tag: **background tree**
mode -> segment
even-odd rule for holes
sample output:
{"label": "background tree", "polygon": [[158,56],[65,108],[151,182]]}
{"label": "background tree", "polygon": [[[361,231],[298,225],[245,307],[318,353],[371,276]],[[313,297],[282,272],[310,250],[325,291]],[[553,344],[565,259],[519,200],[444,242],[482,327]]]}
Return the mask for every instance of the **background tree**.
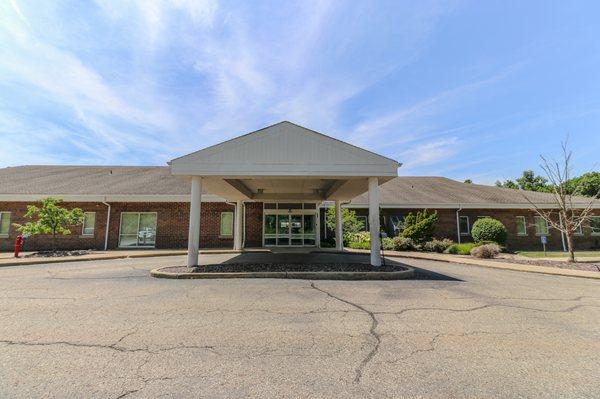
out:
{"label": "background tree", "polygon": [[516,181],[509,180],[505,180],[504,182],[497,181],[495,186],[501,187],[526,190],[529,191],[548,192],[552,192],[553,188],[551,184],[548,183],[548,179],[541,176],[535,175],[534,171],[530,170],[525,170],[521,177],[517,178]]}
{"label": "background tree", "polygon": [[71,233],[69,227],[78,224],[82,223],[84,215],[82,210],[78,208],[74,208],[69,210],[58,205],[63,201],[59,199],[49,197],[41,200],[41,208],[34,205],[28,205],[25,217],[36,220],[28,222],[24,225],[14,224],[18,231],[22,233],[31,235],[44,234],[52,234],[52,250],[56,251],[56,238],[57,234],[67,235]]}
{"label": "background tree", "polygon": [[566,184],[566,188],[571,194],[584,196],[589,197],[600,197],[600,172],[589,172],[577,177],[573,178],[569,180]]}
{"label": "background tree", "polygon": [[584,222],[589,221],[592,214],[593,207],[598,205],[596,199],[600,194],[600,190],[586,202],[582,202],[581,198],[573,194],[588,189],[585,185],[592,179],[581,179],[575,183],[571,177],[571,162],[572,152],[568,149],[566,141],[561,143],[562,157],[561,161],[549,161],[545,156],[540,156],[542,162],[540,166],[548,178],[544,180],[549,181],[555,209],[545,209],[541,208],[531,201],[528,196],[523,193],[523,197],[527,200],[538,215],[546,220],[549,225],[563,233],[566,238],[570,262],[575,262],[573,239],[574,235],[578,232]]}
{"label": "background tree", "polygon": [[465,178],[464,183],[471,184],[473,183],[471,179],[466,179]]}
{"label": "background tree", "polygon": [[[346,208],[342,208],[342,226],[344,241],[347,241],[348,237],[355,234],[365,230],[365,226],[362,220],[358,218],[355,211]],[[334,206],[327,209],[325,216],[326,222],[327,227],[331,230],[335,231],[336,210]]]}

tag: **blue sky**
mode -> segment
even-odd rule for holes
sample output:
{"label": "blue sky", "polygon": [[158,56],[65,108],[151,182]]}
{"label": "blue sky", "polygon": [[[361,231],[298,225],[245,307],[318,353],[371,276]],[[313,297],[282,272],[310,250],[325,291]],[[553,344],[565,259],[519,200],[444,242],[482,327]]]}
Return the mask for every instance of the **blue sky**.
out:
{"label": "blue sky", "polygon": [[600,1],[560,1],[271,1],[161,0],[35,1],[5,0],[0,3],[0,167],[23,164],[103,164],[160,165],[177,156],[283,120],[289,120],[404,162],[400,175],[438,175],[484,183],[517,176],[525,168],[537,168],[540,154],[557,156],[560,143],[569,134],[577,173],[600,168]]}

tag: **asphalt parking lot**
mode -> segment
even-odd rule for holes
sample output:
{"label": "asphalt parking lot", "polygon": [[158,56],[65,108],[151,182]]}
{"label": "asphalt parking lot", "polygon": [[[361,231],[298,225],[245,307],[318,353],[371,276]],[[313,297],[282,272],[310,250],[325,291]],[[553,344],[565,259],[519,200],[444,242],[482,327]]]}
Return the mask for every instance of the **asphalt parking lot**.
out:
{"label": "asphalt parking lot", "polygon": [[600,394],[600,281],[565,277],[559,277],[416,260],[402,261],[420,269],[416,279],[395,281],[221,280],[167,280],[148,277],[150,268],[184,263],[186,257],[178,256],[0,268],[0,397],[112,398],[161,397],[254,398],[341,398],[460,397],[597,398]]}

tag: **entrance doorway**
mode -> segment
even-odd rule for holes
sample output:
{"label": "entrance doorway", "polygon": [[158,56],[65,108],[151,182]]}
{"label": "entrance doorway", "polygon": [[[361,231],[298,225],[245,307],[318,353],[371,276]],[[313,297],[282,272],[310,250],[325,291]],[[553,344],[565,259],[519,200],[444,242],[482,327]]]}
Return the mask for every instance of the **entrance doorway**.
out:
{"label": "entrance doorway", "polygon": [[317,208],[315,203],[265,203],[264,212],[263,241],[263,246],[299,247],[304,246],[315,246],[317,238]]}

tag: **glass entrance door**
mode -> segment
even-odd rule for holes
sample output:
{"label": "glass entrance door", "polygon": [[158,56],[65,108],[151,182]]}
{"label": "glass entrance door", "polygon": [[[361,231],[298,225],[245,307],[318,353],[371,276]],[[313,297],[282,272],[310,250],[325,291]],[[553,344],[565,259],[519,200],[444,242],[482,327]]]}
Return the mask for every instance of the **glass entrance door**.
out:
{"label": "glass entrance door", "polygon": [[316,243],[316,214],[309,214],[293,213],[291,214],[265,214],[264,223],[264,246],[314,246]]}

